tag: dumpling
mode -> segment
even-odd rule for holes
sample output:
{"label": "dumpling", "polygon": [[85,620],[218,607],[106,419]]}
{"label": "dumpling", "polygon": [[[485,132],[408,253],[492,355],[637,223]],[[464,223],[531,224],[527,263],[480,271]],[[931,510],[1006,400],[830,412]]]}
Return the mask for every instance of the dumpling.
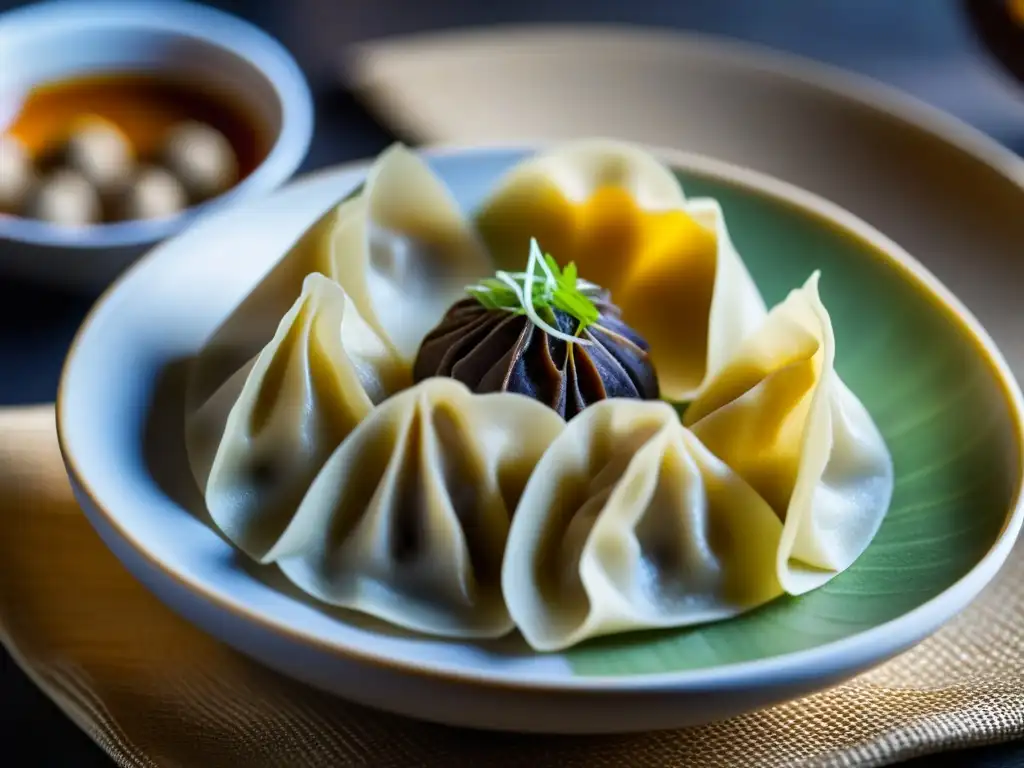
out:
{"label": "dumpling", "polygon": [[494,637],[506,634],[513,627],[500,590],[501,565],[511,513],[538,459],[565,424],[552,410],[525,397],[511,394],[473,395],[461,382],[434,377],[390,398],[365,419],[331,456],[308,491],[288,529],[268,555],[300,589],[325,602],[366,613],[410,629],[441,636]]}
{"label": "dumpling", "polygon": [[768,504],[742,479],[708,451],[680,422],[673,408],[667,403],[612,399],[591,406],[568,425],[543,456],[520,501],[512,523],[502,573],[502,588],[511,616],[529,644],[538,651],[557,651],[591,637],[630,630],[688,625],[731,617],[782,594],[775,572],[775,554],[783,526]]}
{"label": "dumpling", "polygon": [[498,183],[475,215],[476,224],[498,269],[520,270],[530,238],[536,238],[544,252],[552,254],[559,263],[575,262],[584,278],[615,292],[623,270],[650,230],[662,225],[666,230],[672,222],[661,217],[680,211],[686,202],[682,188],[672,172],[650,154],[631,144],[599,138],[567,142],[516,164]]}
{"label": "dumpling", "polygon": [[335,250],[342,258],[337,277],[372,327],[411,364],[423,338],[455,301],[464,296],[466,285],[492,273],[491,261],[483,245],[445,187],[418,157],[399,145],[385,152],[369,174],[362,199],[366,213],[341,219],[335,234]]}
{"label": "dumpling", "polygon": [[362,190],[325,213],[289,250],[212,336],[193,365],[188,397],[189,408],[193,411],[270,340],[279,320],[297,298],[307,275],[317,271],[340,284],[370,327],[410,366],[422,337],[463,293],[465,285],[492,271],[480,241],[443,184],[417,156],[399,144],[381,154],[372,167]]}
{"label": "dumpling", "polygon": [[283,317],[300,297],[306,277],[316,272],[336,281],[337,271],[332,234],[339,218],[348,216],[357,204],[359,198],[351,198],[334,207],[311,226],[241,302],[207,341],[191,365],[187,395],[187,411],[196,411],[231,377],[254,358],[272,339]]}
{"label": "dumpling", "polygon": [[638,256],[613,295],[622,312],[623,319],[648,340],[653,361],[659,373],[663,396],[678,403],[688,401],[699,395],[708,380],[735,352],[744,338],[763,321],[767,311],[765,303],[730,238],[720,204],[713,199],[693,198],[687,204],[685,212],[678,214],[677,242],[673,243],[667,238],[653,243]]}
{"label": "dumpling", "polygon": [[315,272],[305,278],[300,296],[282,318],[269,344],[222,385],[185,423],[190,463],[213,520],[229,539],[250,556],[261,561],[286,528],[307,489],[330,454],[383,399],[408,384],[408,370],[360,316],[340,285]]}
{"label": "dumpling", "polygon": [[874,537],[890,504],[894,482],[892,460],[883,439],[867,410],[834,370],[835,344],[831,321],[818,293],[819,273],[815,272],[802,288],[795,290],[771,311],[760,328],[752,334],[685,412],[684,421],[709,449],[749,483],[769,503],[784,525],[777,565],[779,580],[788,593],[800,594],[820,586],[854,563]]}
{"label": "dumpling", "polygon": [[603,293],[592,297],[598,320],[579,333],[580,321],[567,312],[556,309],[551,312],[557,330],[573,338],[578,337],[588,342],[585,346],[554,337],[531,321],[526,315],[486,307],[473,297],[457,302],[424,341],[413,367],[414,380],[419,381],[432,376],[447,376],[461,381],[477,393],[501,391],[523,394],[546,404],[568,421],[589,405],[606,398],[658,399],[657,375],[650,361],[646,342],[621,321],[619,311]]}
{"label": "dumpling", "polygon": [[580,276],[607,289],[622,311],[622,320],[648,341],[663,398],[686,402],[698,394],[709,376],[734,353],[743,337],[759,324],[768,310],[729,236],[721,208],[713,199],[687,199],[674,174],[654,157],[634,146],[605,139],[571,142],[519,164],[509,171],[474,217],[477,226],[499,269],[518,269],[531,236],[560,263],[576,262]]}

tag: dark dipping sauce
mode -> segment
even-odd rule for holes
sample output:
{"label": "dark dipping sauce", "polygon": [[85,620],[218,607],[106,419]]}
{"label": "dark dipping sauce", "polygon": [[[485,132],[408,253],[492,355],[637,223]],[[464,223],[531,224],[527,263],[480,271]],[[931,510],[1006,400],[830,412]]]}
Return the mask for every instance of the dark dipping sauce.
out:
{"label": "dark dipping sauce", "polygon": [[271,140],[268,130],[243,108],[236,97],[207,85],[168,75],[145,73],[103,73],[48,83],[32,89],[25,98],[12,124],[4,131],[20,141],[36,162],[43,161],[50,149],[64,140],[69,126],[77,118],[88,114],[108,120],[125,134],[138,157],[143,160],[153,160],[169,130],[176,124],[190,120],[206,124],[222,133],[234,150],[239,169],[239,179],[245,178],[263,161],[269,151]]}

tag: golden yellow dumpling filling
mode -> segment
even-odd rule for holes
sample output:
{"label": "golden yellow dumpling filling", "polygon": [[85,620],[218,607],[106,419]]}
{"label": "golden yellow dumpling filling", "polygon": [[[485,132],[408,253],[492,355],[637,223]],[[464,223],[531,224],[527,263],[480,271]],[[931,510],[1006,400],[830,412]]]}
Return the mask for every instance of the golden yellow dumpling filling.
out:
{"label": "golden yellow dumpling filling", "polygon": [[[623,319],[647,340],[665,392],[690,392],[699,388],[707,372],[709,329],[717,260],[717,241],[714,232],[701,225],[684,211],[646,214],[637,210],[640,237],[624,262],[625,269],[614,295],[623,313]],[[594,253],[599,253],[599,241],[590,245]]]}
{"label": "golden yellow dumpling filling", "polygon": [[[708,372],[709,328],[719,260],[719,244],[713,220],[698,221],[688,210],[674,177],[675,196],[662,189],[659,196],[645,194],[646,188],[618,180],[575,195],[577,183],[564,173],[553,171],[547,177],[542,174],[511,179],[477,216],[477,225],[498,266],[512,271],[521,263],[524,246],[535,236],[543,251],[557,254],[563,262],[575,262],[582,278],[608,289],[622,312],[623,320],[651,343],[651,354],[668,398],[686,399],[699,389]],[[647,185],[655,187],[665,180],[657,177]]]}

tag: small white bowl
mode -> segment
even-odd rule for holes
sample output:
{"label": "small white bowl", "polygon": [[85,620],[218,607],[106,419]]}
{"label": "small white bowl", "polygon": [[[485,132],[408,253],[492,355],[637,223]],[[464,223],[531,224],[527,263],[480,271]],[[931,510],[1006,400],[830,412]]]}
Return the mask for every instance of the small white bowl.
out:
{"label": "small white bowl", "polygon": [[224,194],[166,220],[121,222],[74,229],[19,217],[0,217],[0,274],[17,275],[65,287],[93,291],[103,287],[152,245],[185,228],[198,216],[238,200],[258,196],[278,187],[294,173],[308,152],[313,130],[313,99],[301,70],[283,46],[254,26],[222,12],[187,2],[152,0],[125,2],[118,0],[54,0],[0,15],[0,130],[10,120],[21,95],[39,83],[97,72],[124,71],[156,71],[194,78],[232,93],[273,138],[267,157],[250,175]]}

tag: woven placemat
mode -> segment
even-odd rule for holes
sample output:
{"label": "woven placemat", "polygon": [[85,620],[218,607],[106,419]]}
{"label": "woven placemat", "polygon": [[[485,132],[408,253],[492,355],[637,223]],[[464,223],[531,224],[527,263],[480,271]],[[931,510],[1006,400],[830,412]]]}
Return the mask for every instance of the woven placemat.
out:
{"label": "woven placemat", "polygon": [[121,766],[153,768],[298,768],[364,766],[379,768],[600,768],[784,766],[879,766],[935,751],[1024,737],[1024,548],[1018,546],[998,578],[974,604],[932,638],[889,663],[833,690],[735,719],[689,730],[641,735],[597,737],[541,737],[475,732],[437,726],[374,712],[317,692],[257,665],[179,619],[139,585],[98,539],[72,498],[57,447],[52,406],[0,411],[0,641],[40,687]]}

